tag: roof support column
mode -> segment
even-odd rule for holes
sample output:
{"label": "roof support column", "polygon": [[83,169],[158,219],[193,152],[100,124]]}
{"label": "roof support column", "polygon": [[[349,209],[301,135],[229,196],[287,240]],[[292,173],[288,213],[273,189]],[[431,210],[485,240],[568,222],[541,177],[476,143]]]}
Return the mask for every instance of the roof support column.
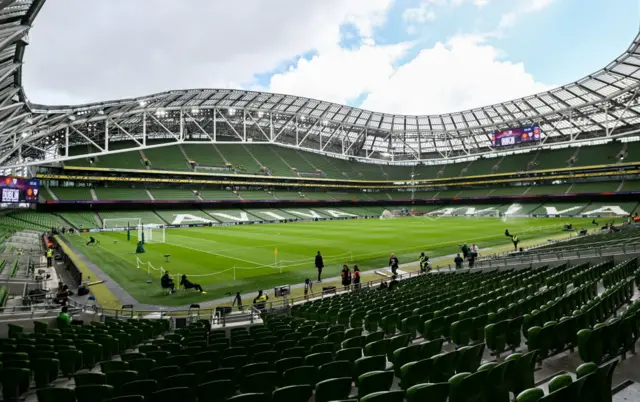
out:
{"label": "roof support column", "polygon": [[109,121],[107,118],[105,121],[105,151],[109,152]]}
{"label": "roof support column", "polygon": [[213,111],[213,138],[214,142],[217,142],[217,110],[214,106]]}
{"label": "roof support column", "polygon": [[179,138],[182,142],[184,139],[184,114],[182,108],[180,111],[180,121],[179,130],[180,130],[179,134]]}
{"label": "roof support column", "polygon": [[69,128],[67,127],[65,131],[65,157],[69,157]]}
{"label": "roof support column", "polygon": [[246,109],[243,109],[243,141],[246,142],[247,142],[247,138],[246,121],[247,121],[246,116]]}
{"label": "roof support column", "polygon": [[142,127],[143,141],[143,145],[146,146],[147,142],[147,136],[146,127],[147,125],[146,112],[143,112],[142,119]]}

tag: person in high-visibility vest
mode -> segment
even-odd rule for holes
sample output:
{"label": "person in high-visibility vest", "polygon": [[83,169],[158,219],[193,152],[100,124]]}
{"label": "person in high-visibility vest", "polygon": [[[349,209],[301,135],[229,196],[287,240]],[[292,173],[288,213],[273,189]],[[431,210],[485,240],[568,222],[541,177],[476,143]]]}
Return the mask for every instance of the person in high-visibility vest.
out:
{"label": "person in high-visibility vest", "polygon": [[427,267],[429,258],[428,255],[427,257],[423,251],[420,256],[420,271],[421,273],[425,273],[427,271]]}
{"label": "person in high-visibility vest", "polygon": [[48,267],[52,267],[52,263],[54,255],[54,252],[52,247],[50,247],[46,250],[47,266]]}
{"label": "person in high-visibility vest", "polygon": [[518,251],[518,247],[519,239],[517,235],[513,235],[512,237],[512,241],[514,246],[515,251]]}
{"label": "person in high-visibility vest", "polygon": [[268,300],[269,299],[267,295],[262,292],[264,291],[260,290],[257,297],[253,300],[253,303],[257,309],[261,310],[265,308],[265,304]]}

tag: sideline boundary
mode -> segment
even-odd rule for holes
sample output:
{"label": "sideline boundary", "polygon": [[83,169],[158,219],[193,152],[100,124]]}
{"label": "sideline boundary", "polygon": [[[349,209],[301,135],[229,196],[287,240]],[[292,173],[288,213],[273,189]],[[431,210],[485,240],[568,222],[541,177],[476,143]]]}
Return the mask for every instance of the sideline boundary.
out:
{"label": "sideline boundary", "polygon": [[[104,308],[110,308],[117,309],[122,306],[121,300],[109,289],[105,282],[91,286],[91,293],[95,296],[97,304]],[[54,234],[54,239],[61,248],[63,252],[81,272],[83,277],[83,281],[89,277],[94,278],[99,278],[78,256],[60,236]]]}

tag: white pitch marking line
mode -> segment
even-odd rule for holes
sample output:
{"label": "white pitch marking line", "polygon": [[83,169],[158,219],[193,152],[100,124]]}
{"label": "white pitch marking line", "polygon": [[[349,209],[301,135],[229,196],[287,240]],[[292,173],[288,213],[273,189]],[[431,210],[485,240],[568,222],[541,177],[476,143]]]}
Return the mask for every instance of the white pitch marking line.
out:
{"label": "white pitch marking line", "polygon": [[209,254],[214,255],[221,257],[235,260],[244,262],[258,266],[264,266],[264,264],[239,258],[233,257],[226,255],[221,254],[202,250],[186,246],[178,244],[166,242],[166,244],[174,245],[175,246],[184,248]]}

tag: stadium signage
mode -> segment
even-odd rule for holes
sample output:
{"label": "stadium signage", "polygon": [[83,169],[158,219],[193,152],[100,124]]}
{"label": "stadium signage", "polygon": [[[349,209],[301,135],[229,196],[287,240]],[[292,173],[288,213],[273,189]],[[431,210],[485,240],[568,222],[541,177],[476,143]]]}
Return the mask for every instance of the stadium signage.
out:
{"label": "stadium signage", "polygon": [[[275,223],[293,223],[323,221],[358,219],[378,219],[380,216],[361,216],[351,215],[353,216],[333,217],[322,217],[310,219],[297,219],[275,220],[255,220],[243,222],[242,221],[226,222],[207,222],[177,225],[175,224],[164,225],[154,224],[144,226],[151,228],[186,228],[207,227],[218,226],[220,227],[242,225],[262,224]],[[89,232],[93,233],[100,232],[111,232],[124,231],[128,229],[135,229],[135,227],[115,227],[111,228],[95,228],[82,230],[82,232]]]}

